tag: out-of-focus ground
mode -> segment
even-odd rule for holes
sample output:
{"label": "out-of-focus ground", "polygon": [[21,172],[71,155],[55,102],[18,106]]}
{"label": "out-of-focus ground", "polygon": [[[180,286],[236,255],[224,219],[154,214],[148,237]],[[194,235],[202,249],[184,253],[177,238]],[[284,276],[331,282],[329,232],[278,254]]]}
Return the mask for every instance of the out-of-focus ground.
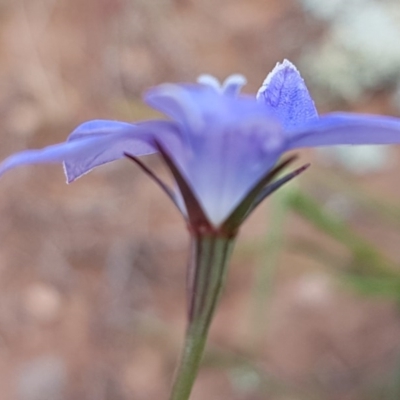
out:
{"label": "out-of-focus ground", "polygon": [[[0,400],[166,400],[185,327],[185,268],[189,238],[181,218],[163,194],[131,162],[123,161],[98,169],[67,187],[61,166],[37,166],[15,169],[0,179]],[[140,101],[140,93],[148,87],[166,81],[194,80],[200,73],[209,72],[221,79],[237,71],[248,77],[247,92],[255,92],[276,62],[286,58],[298,63],[322,111],[341,109],[396,114],[396,74],[383,69],[373,85],[360,78],[351,94],[338,78],[369,69],[367,56],[356,56],[357,68],[344,57],[352,53],[331,40],[336,25],[310,11],[312,1],[278,0],[156,0],[1,0],[0,5],[0,155],[62,141],[77,124],[92,118],[137,120],[153,115]],[[210,335],[209,348],[191,399],[282,400],[322,399],[337,400],[399,399],[400,321],[398,304],[389,296],[365,296],[340,280],[338,269],[311,255],[286,247],[271,275],[271,287],[262,310],[255,317],[253,299],[256,271],[269,261],[264,246],[272,212],[266,204],[244,225],[232,262],[229,280]],[[337,174],[310,151],[301,154],[301,161],[313,160],[313,170],[298,183],[317,197],[361,234],[399,264],[400,260],[399,229],[383,224],[375,217],[359,210],[345,195],[325,193],[311,177],[326,180]],[[398,149],[394,149],[388,168],[349,181],[354,185],[400,205]],[[285,222],[285,237],[306,240],[347,260],[346,249],[292,213]],[[324,65],[339,68],[332,71],[317,64],[319,48],[326,59],[326,46],[336,46],[336,58]],[[157,157],[148,161],[159,172],[163,168]],[[395,18],[396,2],[386,2]],[[364,10],[367,1],[350,2]],[[347,173],[340,169],[340,179],[348,179]]]}

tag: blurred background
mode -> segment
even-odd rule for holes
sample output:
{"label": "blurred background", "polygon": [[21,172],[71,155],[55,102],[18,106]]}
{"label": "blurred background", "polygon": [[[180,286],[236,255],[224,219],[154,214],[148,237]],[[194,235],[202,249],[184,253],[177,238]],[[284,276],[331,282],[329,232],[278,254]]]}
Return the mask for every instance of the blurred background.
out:
{"label": "blurred background", "polygon": [[[141,103],[140,95],[147,87],[166,81],[193,81],[200,73],[210,73],[222,79],[235,72],[248,77],[247,93],[254,93],[277,61],[288,58],[299,67],[321,112],[340,110],[400,115],[400,3],[396,0],[98,0],[0,0],[0,157],[19,150],[62,142],[78,123],[94,118],[133,120],[150,118],[154,113]],[[189,238],[184,223],[163,193],[128,160],[102,167],[67,187],[61,166],[24,167],[8,173],[0,182],[0,400],[150,400],[167,398],[185,327],[185,276]],[[396,400],[400,398],[400,147],[358,147],[300,153],[300,162],[313,165],[301,178],[269,199],[243,227],[232,261],[226,290],[211,330],[209,346],[191,399],[269,400]],[[164,173],[157,156],[146,160],[157,171]]]}

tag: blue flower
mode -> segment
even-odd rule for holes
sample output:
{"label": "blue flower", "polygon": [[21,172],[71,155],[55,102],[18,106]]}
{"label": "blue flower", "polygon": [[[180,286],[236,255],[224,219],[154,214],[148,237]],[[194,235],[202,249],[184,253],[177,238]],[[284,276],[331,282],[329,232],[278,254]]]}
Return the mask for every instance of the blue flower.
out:
{"label": "blue flower", "polygon": [[[35,163],[63,163],[68,183],[73,181],[97,166],[128,156],[138,163],[159,183],[187,218],[191,227],[203,224],[216,229],[223,226],[234,217],[235,228],[260,200],[286,180],[270,183],[280,168],[274,167],[283,153],[297,148],[349,144],[377,144],[400,143],[400,119],[388,117],[347,113],[333,113],[319,116],[312,99],[303,80],[294,65],[287,60],[277,65],[267,77],[256,96],[240,95],[240,90],[246,81],[241,75],[233,75],[221,85],[214,77],[207,75],[200,76],[198,84],[165,84],[152,88],[145,94],[144,99],[149,105],[165,114],[169,120],[152,120],[136,123],[101,120],[90,121],[79,126],[71,133],[66,142],[37,150],[27,150],[11,156],[0,165],[0,174],[16,166]],[[138,156],[159,152],[177,180],[178,189],[173,191],[167,187],[142,164]]]}

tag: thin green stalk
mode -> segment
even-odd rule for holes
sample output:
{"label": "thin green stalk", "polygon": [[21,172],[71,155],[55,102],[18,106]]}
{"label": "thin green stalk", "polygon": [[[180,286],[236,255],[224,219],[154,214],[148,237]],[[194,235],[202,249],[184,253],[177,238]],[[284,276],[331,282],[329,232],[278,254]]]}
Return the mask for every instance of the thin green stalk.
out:
{"label": "thin green stalk", "polygon": [[253,350],[257,351],[261,340],[265,337],[265,333],[267,321],[265,318],[260,318],[260,315],[264,315],[266,306],[268,303],[268,297],[270,294],[273,277],[283,245],[283,226],[289,209],[288,200],[293,189],[290,187],[284,187],[275,193],[270,200],[271,208],[270,217],[268,223],[268,231],[263,246],[263,259],[256,271],[253,284],[252,306],[253,329],[254,335],[253,346]]}
{"label": "thin green stalk", "polygon": [[326,212],[314,199],[299,190],[295,190],[291,195],[289,201],[290,208],[297,213],[305,218],[320,230],[344,245],[352,252],[356,266],[360,266],[360,271],[364,274],[369,274],[386,277],[398,277],[397,267],[394,263],[378,250],[375,246],[352,231],[345,223]]}
{"label": "thin green stalk", "polygon": [[233,238],[225,238],[209,234],[194,237],[192,256],[189,268],[189,322],[186,334],[184,346],[171,395],[169,400],[188,400],[198,372],[205,346],[210,325],[225,282],[228,260],[232,250],[234,242]]}
{"label": "thin green stalk", "polygon": [[335,173],[328,171],[324,171],[322,176],[314,173],[314,179],[319,186],[323,185],[332,190],[345,194],[351,198],[361,207],[370,214],[372,214],[383,219],[383,220],[399,230],[400,225],[400,208],[395,203],[384,200],[368,189],[364,188],[353,179],[349,178],[348,176],[344,177]]}

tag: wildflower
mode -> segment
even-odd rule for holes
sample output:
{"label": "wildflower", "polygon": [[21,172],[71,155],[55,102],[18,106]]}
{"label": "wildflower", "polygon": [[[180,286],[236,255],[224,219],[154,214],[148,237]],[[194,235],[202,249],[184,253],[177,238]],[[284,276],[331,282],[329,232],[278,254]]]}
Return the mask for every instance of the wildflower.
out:
{"label": "wildflower", "polygon": [[[153,120],[136,123],[102,120],[94,120],[78,126],[65,142],[38,150],[27,150],[9,157],[0,167],[0,174],[18,165],[36,163],[63,163],[68,183],[73,181],[98,166],[128,155],[135,159],[139,156],[159,152],[172,170],[181,192],[167,191],[183,213],[190,219],[196,212],[213,227],[220,227],[243,201],[248,193],[268,174],[284,152],[301,147],[329,146],[340,144],[379,144],[400,142],[400,121],[395,118],[346,113],[335,113],[319,116],[304,82],[294,65],[285,60],[282,64],[278,64],[265,80],[256,97],[238,94],[245,81],[241,75],[235,75],[227,79],[221,87],[215,78],[204,74],[199,79],[200,84],[163,84],[148,91],[145,95],[145,101],[151,106],[167,115],[171,120]],[[192,203],[197,201],[197,208]]]}
{"label": "wildflower", "polygon": [[[19,165],[38,163],[63,163],[67,182],[71,182],[98,166],[125,157],[132,159],[159,184],[187,219],[194,245],[189,270],[189,321],[185,345],[171,400],[184,400],[188,398],[198,369],[209,326],[223,286],[227,263],[239,225],[264,198],[306,168],[305,166],[275,181],[275,177],[293,158],[275,166],[282,155],[289,150],[305,147],[328,146],[342,144],[377,144],[400,143],[400,119],[388,117],[345,113],[335,113],[319,116],[305,84],[298,71],[289,61],[285,60],[282,64],[278,64],[268,76],[256,96],[238,94],[245,81],[239,74],[228,78],[221,86],[215,78],[208,75],[200,76],[198,84],[164,84],[147,91],[144,101],[167,116],[169,120],[152,120],[136,123],[98,120],[87,122],[79,126],[71,133],[66,142],[37,150],[27,150],[9,157],[0,166],[0,174]],[[175,179],[178,190],[173,190],[164,183],[137,157],[159,152]]]}

